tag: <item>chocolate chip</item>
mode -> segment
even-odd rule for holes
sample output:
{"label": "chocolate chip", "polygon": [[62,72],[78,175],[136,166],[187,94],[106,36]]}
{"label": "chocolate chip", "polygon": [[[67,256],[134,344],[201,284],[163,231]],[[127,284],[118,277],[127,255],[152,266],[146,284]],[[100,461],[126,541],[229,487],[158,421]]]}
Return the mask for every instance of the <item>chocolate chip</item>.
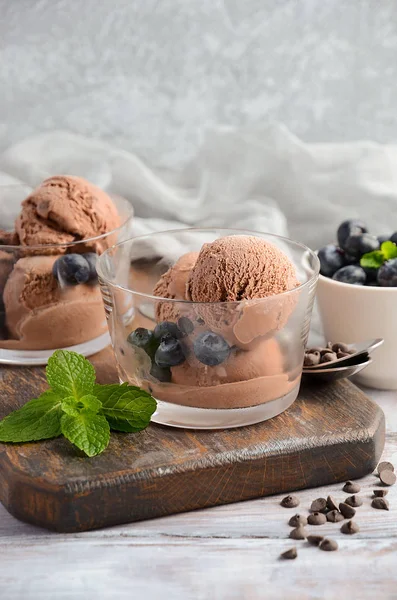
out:
{"label": "chocolate chip", "polygon": [[327,520],[334,523],[337,522],[344,520],[344,517],[339,510],[335,509],[327,513]]}
{"label": "chocolate chip", "polygon": [[326,499],[322,498],[317,498],[319,499],[314,500],[311,505],[310,510],[314,512],[327,512],[327,503]]}
{"label": "chocolate chip", "polygon": [[307,538],[307,542],[312,545],[317,546],[321,545],[320,544],[324,539],[324,537],[323,536],[315,535],[309,535]]}
{"label": "chocolate chip", "polygon": [[304,359],[304,366],[314,366],[319,364],[320,362],[320,353],[318,352],[316,353],[312,352],[314,353],[309,353],[305,354]]}
{"label": "chocolate chip", "polygon": [[383,497],[387,495],[388,494],[388,490],[386,489],[381,489],[377,490],[373,490],[374,497]]}
{"label": "chocolate chip", "polygon": [[307,524],[307,519],[306,517],[302,515],[297,514],[293,516],[290,519],[288,524],[292,527],[306,526]]}
{"label": "chocolate chip", "polygon": [[307,355],[309,353],[319,353],[319,354],[324,351],[328,351],[328,350],[321,347],[313,347],[307,350],[306,351]]}
{"label": "chocolate chip", "polygon": [[338,510],[338,505],[334,498],[333,497],[329,495],[327,498],[327,506],[329,510]]}
{"label": "chocolate chip", "polygon": [[386,469],[382,470],[379,475],[381,482],[385,485],[390,486],[395,484],[397,478],[394,472]]}
{"label": "chocolate chip", "polygon": [[358,507],[362,506],[363,502],[363,501],[360,496],[355,495],[353,495],[345,499],[345,503],[352,507]]}
{"label": "chocolate chip", "polygon": [[338,550],[338,545],[336,541],[329,539],[325,538],[320,544],[319,548],[324,551],[334,551]]}
{"label": "chocolate chip", "polygon": [[325,521],[327,520],[325,514],[318,512],[314,512],[313,514],[309,515],[308,519],[308,523],[311,525],[322,525],[327,522]]}
{"label": "chocolate chip", "polygon": [[307,536],[305,529],[301,526],[299,526],[293,529],[292,529],[289,535],[290,538],[296,540],[302,540],[306,538]]}
{"label": "chocolate chip", "polygon": [[281,554],[280,557],[283,559],[294,559],[298,556],[296,547],[293,547],[286,551]]}
{"label": "chocolate chip", "polygon": [[339,505],[339,509],[342,514],[345,518],[350,519],[356,514],[356,512],[354,508],[345,503],[340,503]]}
{"label": "chocolate chip", "polygon": [[325,352],[321,357],[320,362],[323,363],[331,362],[337,359],[337,355],[335,353],[331,352]]}
{"label": "chocolate chip", "polygon": [[359,527],[354,521],[350,520],[342,525],[341,530],[342,533],[346,534],[350,534],[350,535],[358,533],[360,531]]}
{"label": "chocolate chip", "polygon": [[346,344],[342,343],[338,342],[340,343],[334,343],[331,348],[333,352],[338,353],[338,352],[342,352],[346,354],[348,354],[350,353],[350,349],[349,348]]}
{"label": "chocolate chip", "polygon": [[389,470],[393,472],[394,472],[394,465],[389,462],[385,461],[380,463],[379,462],[377,469],[379,475],[383,470]]}
{"label": "chocolate chip", "polygon": [[346,352],[342,352],[340,351],[338,352],[337,353],[337,357],[338,359],[345,358],[350,356],[350,354]]}
{"label": "chocolate chip", "polygon": [[385,510],[389,511],[389,504],[387,500],[383,498],[379,497],[377,497],[372,500],[371,506],[376,509]]}
{"label": "chocolate chip", "polygon": [[351,481],[347,481],[342,489],[343,489],[344,492],[351,494],[355,494],[360,492],[361,491],[361,487],[358,484]]}
{"label": "chocolate chip", "polygon": [[299,506],[300,502],[298,498],[295,496],[289,495],[285,497],[281,501],[280,505],[286,508],[294,508],[298,506]]}

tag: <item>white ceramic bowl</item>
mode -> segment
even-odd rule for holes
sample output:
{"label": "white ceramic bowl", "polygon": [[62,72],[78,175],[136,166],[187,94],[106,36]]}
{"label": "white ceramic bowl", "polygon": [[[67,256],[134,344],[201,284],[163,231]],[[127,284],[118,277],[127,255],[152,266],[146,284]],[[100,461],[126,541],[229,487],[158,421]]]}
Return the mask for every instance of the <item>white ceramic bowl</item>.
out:
{"label": "white ceramic bowl", "polygon": [[381,337],[386,341],[373,355],[373,363],[361,373],[355,377],[355,381],[367,386],[380,389],[397,389],[397,288],[388,288],[360,286],[342,283],[320,275],[317,288],[318,307],[327,340],[354,343]]}

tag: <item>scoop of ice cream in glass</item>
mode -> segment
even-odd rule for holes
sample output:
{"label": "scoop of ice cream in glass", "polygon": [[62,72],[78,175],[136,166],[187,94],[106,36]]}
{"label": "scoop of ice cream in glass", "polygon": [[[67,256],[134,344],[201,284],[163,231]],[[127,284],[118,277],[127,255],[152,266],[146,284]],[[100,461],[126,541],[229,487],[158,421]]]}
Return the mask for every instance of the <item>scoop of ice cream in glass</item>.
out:
{"label": "scoop of ice cream in glass", "polygon": [[93,184],[79,177],[61,175],[48,178],[28,194],[24,186],[0,186],[0,315],[1,325],[0,362],[19,364],[44,364],[55,348],[70,348],[89,356],[109,344],[106,321],[96,271],[97,255],[127,236],[132,215],[132,206],[122,198],[113,198]]}
{"label": "scoop of ice cream in glass", "polygon": [[198,230],[194,229],[158,233],[133,239],[105,252],[99,260],[98,271],[105,301],[109,306],[107,313],[117,361],[120,379],[147,389],[158,401],[158,409],[153,421],[174,426],[198,428],[219,428],[246,425],[270,418],[286,409],[296,398],[299,388],[303,360],[319,267],[317,257],[308,248],[284,238],[267,234],[227,230]]}

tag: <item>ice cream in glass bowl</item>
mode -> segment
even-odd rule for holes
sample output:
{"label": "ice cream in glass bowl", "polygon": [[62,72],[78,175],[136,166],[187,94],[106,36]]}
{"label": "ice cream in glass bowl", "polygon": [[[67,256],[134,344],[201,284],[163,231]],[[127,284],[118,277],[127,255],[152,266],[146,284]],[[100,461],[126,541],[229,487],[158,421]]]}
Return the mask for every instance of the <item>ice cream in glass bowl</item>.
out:
{"label": "ice cream in glass bowl", "polygon": [[105,251],[99,258],[97,268],[120,379],[149,391],[158,400],[158,409],[153,418],[156,423],[178,427],[211,429],[236,427],[256,423],[273,417],[288,408],[295,400],[299,390],[303,361],[320,262],[315,254],[305,246],[275,235],[235,230],[186,229],[157,233],[128,240]]}
{"label": "ice cream in glass bowl", "polygon": [[97,258],[104,250],[131,235],[132,206],[123,198],[110,196],[91,183],[81,178],[63,175],[50,177],[33,190],[21,185],[0,186],[0,362],[14,364],[45,364],[54,349],[69,348],[88,356],[104,348],[110,341],[96,271]]}

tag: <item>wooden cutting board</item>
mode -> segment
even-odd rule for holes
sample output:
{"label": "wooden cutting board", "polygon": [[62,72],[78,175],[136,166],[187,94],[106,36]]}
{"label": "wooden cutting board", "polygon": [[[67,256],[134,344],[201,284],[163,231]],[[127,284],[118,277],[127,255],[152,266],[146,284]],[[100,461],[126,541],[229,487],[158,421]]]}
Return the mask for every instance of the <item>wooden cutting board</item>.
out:
{"label": "wooden cutting board", "polygon": [[[9,512],[19,519],[61,532],[76,532],[150,518],[337,482],[362,477],[375,468],[384,446],[385,423],[382,410],[349,381],[331,384],[303,384],[298,400],[285,412],[272,420],[245,428],[215,431],[195,431],[168,428],[153,424],[145,431],[135,434],[113,434],[109,447],[102,455],[89,460],[64,439],[26,444],[0,444],[0,499]],[[23,368],[0,366],[0,418],[40,393],[46,388],[43,367]],[[101,384],[117,380],[111,350],[107,349],[93,358]]]}

